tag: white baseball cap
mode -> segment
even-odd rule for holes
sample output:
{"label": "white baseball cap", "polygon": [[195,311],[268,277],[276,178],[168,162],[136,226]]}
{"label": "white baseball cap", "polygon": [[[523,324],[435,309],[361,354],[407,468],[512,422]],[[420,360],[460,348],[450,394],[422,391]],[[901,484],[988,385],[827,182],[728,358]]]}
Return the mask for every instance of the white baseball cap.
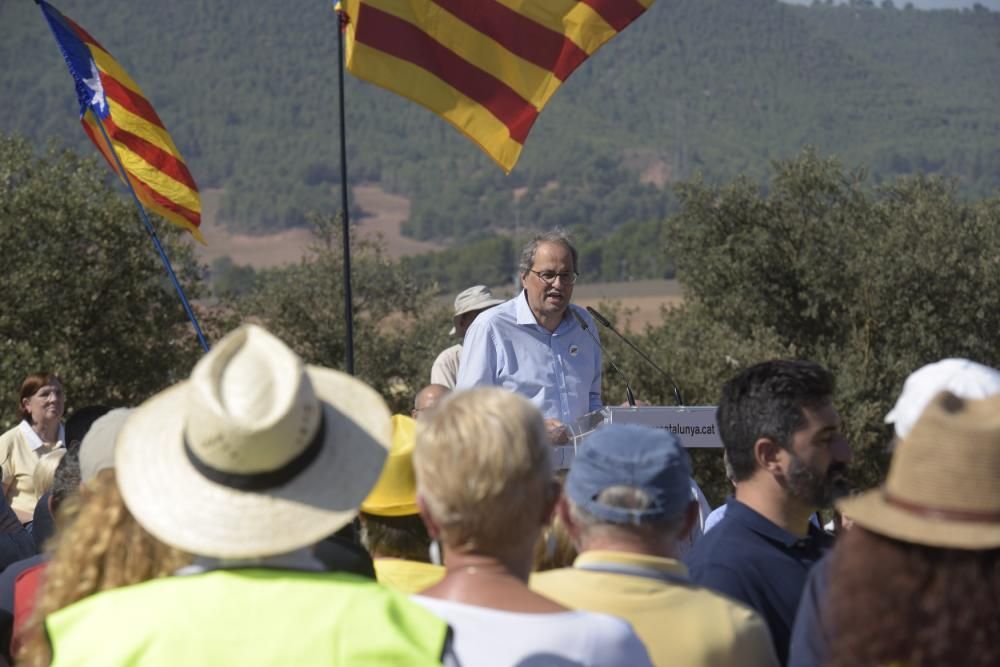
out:
{"label": "white baseball cap", "polygon": [[923,366],[909,375],[904,384],[903,389],[895,405],[885,417],[885,423],[894,423],[896,436],[902,438],[906,437],[932,398],[940,392],[946,390],[961,398],[968,399],[982,399],[1000,393],[1000,371],[966,359],[950,358]]}

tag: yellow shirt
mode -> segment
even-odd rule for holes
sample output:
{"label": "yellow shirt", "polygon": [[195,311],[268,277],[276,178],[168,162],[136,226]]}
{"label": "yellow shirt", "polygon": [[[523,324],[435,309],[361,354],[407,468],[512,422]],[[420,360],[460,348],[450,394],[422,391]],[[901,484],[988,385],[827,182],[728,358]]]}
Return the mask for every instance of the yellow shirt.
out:
{"label": "yellow shirt", "polygon": [[[673,665],[722,667],[737,666],[774,666],[778,664],[767,626],[757,612],[737,602],[687,581],[687,568],[677,560],[622,552],[590,551],[579,556],[571,567],[534,574],[529,584],[533,590],[571,608],[611,614],[628,621],[645,644],[653,663],[658,667]],[[631,572],[637,569],[657,576],[590,570],[586,567],[623,568]]]}
{"label": "yellow shirt", "polygon": [[392,589],[409,594],[418,593],[438,583],[445,575],[445,567],[423,562],[390,558],[377,558],[373,560],[378,582]]}
{"label": "yellow shirt", "polygon": [[3,485],[7,488],[6,498],[15,511],[30,517],[34,511],[38,498],[34,486],[33,475],[35,467],[41,456],[61,446],[63,442],[43,443],[26,422],[22,422],[0,436],[0,467]]}

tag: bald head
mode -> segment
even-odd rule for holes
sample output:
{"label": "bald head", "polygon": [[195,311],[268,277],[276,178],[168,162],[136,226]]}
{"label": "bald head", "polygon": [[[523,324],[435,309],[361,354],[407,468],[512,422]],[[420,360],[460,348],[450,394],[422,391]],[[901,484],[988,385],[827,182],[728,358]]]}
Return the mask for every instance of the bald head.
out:
{"label": "bald head", "polygon": [[451,391],[448,387],[437,384],[430,384],[419,391],[416,395],[412,415],[414,419],[421,420],[427,416],[441,400],[445,396]]}

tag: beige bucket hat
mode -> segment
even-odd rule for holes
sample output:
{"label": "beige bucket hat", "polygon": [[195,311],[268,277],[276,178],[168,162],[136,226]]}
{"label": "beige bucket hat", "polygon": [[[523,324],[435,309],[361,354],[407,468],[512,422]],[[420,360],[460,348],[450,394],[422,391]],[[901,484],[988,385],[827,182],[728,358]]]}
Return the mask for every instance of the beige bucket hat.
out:
{"label": "beige bucket hat", "polygon": [[453,326],[449,332],[450,337],[456,335],[459,321],[462,315],[470,312],[484,310],[503,303],[503,299],[494,298],[488,286],[483,285],[475,285],[464,290],[457,295],[454,302]]}
{"label": "beige bucket hat", "polygon": [[193,554],[219,558],[242,559],[282,554],[315,543],[349,523],[379,476],[389,448],[391,433],[390,412],[381,397],[364,383],[344,373],[306,365],[283,342],[258,326],[246,325],[229,334],[197,363],[190,378],[152,397],[129,416],[117,440],[115,459],[119,485],[126,505],[140,523],[159,540]]}
{"label": "beige bucket hat", "polygon": [[907,542],[937,547],[976,550],[1000,548],[1000,395],[980,400],[962,399],[949,392],[941,392],[933,398],[908,435],[895,450],[886,482],[881,488],[850,498],[839,500],[837,506],[842,513],[870,531]]}

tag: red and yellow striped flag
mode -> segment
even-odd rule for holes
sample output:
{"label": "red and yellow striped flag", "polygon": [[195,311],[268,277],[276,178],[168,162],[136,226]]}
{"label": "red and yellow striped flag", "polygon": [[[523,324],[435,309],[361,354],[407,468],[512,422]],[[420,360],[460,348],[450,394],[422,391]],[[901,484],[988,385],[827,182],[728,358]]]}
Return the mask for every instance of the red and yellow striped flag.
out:
{"label": "red and yellow striped flag", "polygon": [[402,95],[440,115],[477,144],[508,173],[514,167],[533,123],[555,91],[583,61],[642,14],[655,0],[343,0],[341,9],[346,15],[347,69],[358,77]]}
{"label": "red and yellow striped flag", "polygon": [[86,133],[114,170],[121,177],[114,158],[100,131],[98,115],[102,121],[136,195],[145,206],[169,221],[187,230],[199,241],[205,243],[200,231],[201,207],[198,188],[181,155],[157,114],[138,86],[111,55],[81,27],[44,1],[38,2],[57,41],[75,83],[81,111],[81,122]]}

